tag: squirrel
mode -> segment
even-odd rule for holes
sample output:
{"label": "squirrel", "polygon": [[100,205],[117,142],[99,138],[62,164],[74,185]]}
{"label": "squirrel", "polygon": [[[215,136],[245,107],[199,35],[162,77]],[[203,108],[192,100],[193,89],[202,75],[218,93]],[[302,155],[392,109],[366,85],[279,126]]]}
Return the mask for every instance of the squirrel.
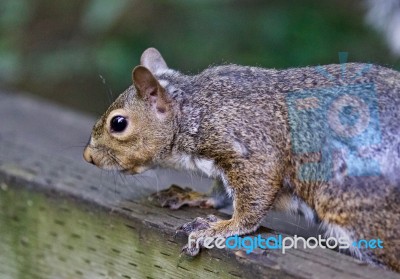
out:
{"label": "squirrel", "polygon": [[[309,218],[319,220],[330,235],[343,236],[351,243],[360,239],[381,239],[383,249],[371,249],[349,245],[353,255],[366,262],[400,272],[400,72],[380,66],[358,63],[349,63],[278,70],[228,64],[210,67],[196,75],[186,75],[169,68],[160,53],[155,48],[149,48],[142,54],[139,65],[134,68],[132,74],[133,84],[116,99],[96,123],[83,155],[86,161],[104,169],[117,170],[127,174],[139,174],[155,166],[199,171],[216,180],[212,197],[174,186],[155,195],[168,207],[177,208],[185,204],[206,207],[221,207],[231,198],[233,203],[233,214],[230,220],[219,220],[211,216],[182,225],[181,230],[201,244],[204,237],[226,237],[251,233],[258,228],[262,219],[271,208],[306,211]],[[189,242],[183,249],[184,253],[195,256],[201,248]]]}

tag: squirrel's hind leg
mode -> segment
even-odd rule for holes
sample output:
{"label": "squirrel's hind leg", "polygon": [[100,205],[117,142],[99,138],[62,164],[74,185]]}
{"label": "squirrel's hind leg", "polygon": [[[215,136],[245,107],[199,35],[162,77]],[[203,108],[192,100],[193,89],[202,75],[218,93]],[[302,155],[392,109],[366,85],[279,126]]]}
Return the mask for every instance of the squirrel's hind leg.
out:
{"label": "squirrel's hind leg", "polygon": [[209,194],[201,193],[194,191],[190,187],[183,188],[174,184],[169,187],[168,189],[162,190],[152,194],[149,198],[151,201],[155,201],[163,207],[168,207],[172,209],[178,209],[185,205],[190,207],[211,208],[221,208],[226,206],[230,204],[231,200],[228,196],[226,192],[222,182],[219,180],[215,180],[211,191]]}

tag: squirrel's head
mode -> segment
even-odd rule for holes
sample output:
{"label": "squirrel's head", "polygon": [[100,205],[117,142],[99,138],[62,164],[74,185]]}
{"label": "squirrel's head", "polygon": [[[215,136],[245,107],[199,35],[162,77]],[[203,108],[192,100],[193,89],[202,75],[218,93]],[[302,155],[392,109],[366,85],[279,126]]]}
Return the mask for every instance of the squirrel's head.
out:
{"label": "squirrel's head", "polygon": [[165,90],[154,74],[165,72],[168,68],[160,53],[155,48],[149,48],[141,55],[141,65],[134,68],[132,75],[133,84],[115,100],[94,126],[89,142],[84,151],[84,159],[88,162],[105,169],[111,169],[133,174],[140,173],[154,166],[156,160],[170,146],[173,136],[173,120],[174,116],[173,105]]}

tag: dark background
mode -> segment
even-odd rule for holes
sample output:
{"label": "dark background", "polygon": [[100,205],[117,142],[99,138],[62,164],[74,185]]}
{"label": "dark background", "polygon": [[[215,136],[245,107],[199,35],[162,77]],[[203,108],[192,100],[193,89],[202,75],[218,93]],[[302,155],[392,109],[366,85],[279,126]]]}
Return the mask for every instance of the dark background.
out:
{"label": "dark background", "polygon": [[196,73],[209,66],[226,62],[247,65],[253,65],[271,68],[281,68],[334,63],[338,63],[338,51],[349,52],[349,61],[372,62],[400,70],[400,59],[390,52],[383,35],[373,29],[365,20],[366,7],[364,1],[337,0],[333,1],[307,0],[300,1],[280,0],[264,1],[246,0],[171,0],[163,1],[133,0],[0,0],[0,88],[29,92],[90,113],[101,114],[110,102],[109,90],[113,92],[114,97],[131,84],[131,69],[138,64],[142,51],[151,45],[160,50],[170,67],[189,73]]}

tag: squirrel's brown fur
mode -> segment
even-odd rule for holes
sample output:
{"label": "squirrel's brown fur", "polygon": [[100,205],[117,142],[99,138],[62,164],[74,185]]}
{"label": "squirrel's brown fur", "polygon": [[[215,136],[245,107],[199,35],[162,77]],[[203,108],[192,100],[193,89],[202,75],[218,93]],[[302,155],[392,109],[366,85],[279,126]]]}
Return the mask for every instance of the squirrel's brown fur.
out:
{"label": "squirrel's brown fur", "polygon": [[[362,259],[400,271],[400,73],[380,66],[372,66],[364,72],[365,64],[350,63],[345,65],[346,76],[353,79],[343,77],[343,65],[328,65],[324,67],[327,77],[314,67],[283,70],[276,70],[230,65],[209,68],[197,75],[187,76],[168,68],[158,51],[154,49],[147,49],[142,56],[141,65],[133,70],[133,85],[120,95],[95,125],[90,142],[85,150],[84,156],[86,160],[104,168],[112,168],[134,174],[156,166],[183,168],[202,171],[210,176],[220,180],[233,198],[234,212],[231,219],[211,222],[205,228],[190,232],[194,238],[209,236],[225,236],[250,233],[256,230],[266,212],[276,203],[286,208],[293,199],[305,202],[316,214],[322,223],[347,235],[351,240],[380,238],[384,244],[384,249],[360,249],[359,255]],[[349,176],[344,153],[339,149],[334,151],[334,174],[328,179],[305,180],[299,178],[299,168],[303,163],[321,161],[322,152],[296,153],[293,148],[293,125],[298,125],[288,115],[288,95],[315,89],[343,87],[350,84],[357,85],[373,84],[378,99],[379,126],[380,142],[360,148],[356,151],[363,158],[372,158],[379,164],[380,175]],[[117,133],[110,131],[110,121],[115,114],[127,118],[128,126],[124,131]],[[319,134],[306,134],[310,137],[324,138],[325,126],[318,127],[319,122],[315,120],[313,130]],[[306,99],[301,105],[314,107],[315,99]],[[190,254],[198,254],[198,249],[188,246],[185,251]]]}

